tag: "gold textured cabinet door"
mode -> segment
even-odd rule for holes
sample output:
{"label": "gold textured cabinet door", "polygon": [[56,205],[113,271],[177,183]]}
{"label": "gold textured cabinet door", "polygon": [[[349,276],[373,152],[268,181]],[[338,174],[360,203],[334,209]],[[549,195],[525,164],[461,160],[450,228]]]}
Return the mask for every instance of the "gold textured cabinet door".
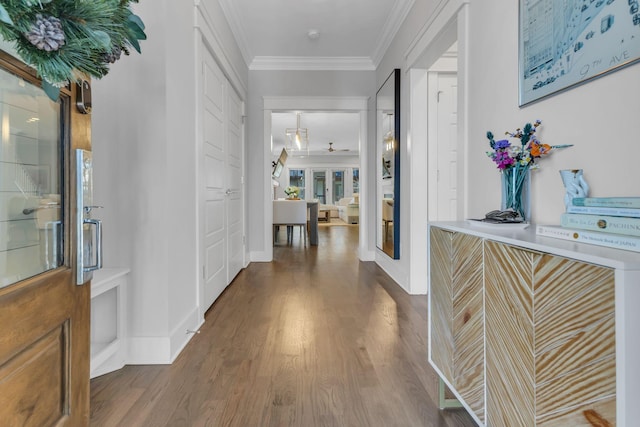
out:
{"label": "gold textured cabinet door", "polygon": [[483,242],[481,238],[461,233],[454,233],[452,243],[453,313],[454,317],[453,328],[454,352],[454,387],[480,420],[484,420],[484,322],[483,299]]}
{"label": "gold textured cabinet door", "polygon": [[534,314],[535,326],[536,412],[537,426],[614,426],[616,422],[616,391],[614,270],[560,257],[545,254],[537,256],[533,272],[535,287]]}
{"label": "gold textured cabinet door", "polygon": [[484,420],[484,334],[482,275],[482,239],[462,233],[455,233],[432,227],[430,242],[431,263],[430,308],[431,334],[430,345],[431,359],[449,382],[479,419]]}
{"label": "gold textured cabinet door", "polygon": [[485,241],[485,286],[487,405],[487,424],[493,427],[504,426],[615,426],[615,373],[614,274],[610,269],[560,257],[544,254],[490,241]]}
{"label": "gold textured cabinet door", "polygon": [[485,241],[485,328],[486,350],[486,424],[493,427],[533,426],[535,422],[534,356],[533,301],[533,265],[535,253],[490,241]]}
{"label": "gold textured cabinet door", "polygon": [[454,371],[453,365],[454,357],[453,318],[453,288],[452,251],[453,233],[432,227],[430,233],[430,305],[429,310],[430,332],[429,348],[431,361],[442,373],[446,379],[453,385]]}

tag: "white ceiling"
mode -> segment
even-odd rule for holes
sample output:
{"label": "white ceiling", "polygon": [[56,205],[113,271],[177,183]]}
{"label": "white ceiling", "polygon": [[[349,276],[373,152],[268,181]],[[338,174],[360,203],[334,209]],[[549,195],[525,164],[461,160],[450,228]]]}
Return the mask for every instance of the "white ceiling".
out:
{"label": "white ceiling", "polygon": [[[375,70],[415,0],[218,0],[221,6],[244,58],[250,70]],[[309,130],[310,155],[358,155],[359,131],[359,115],[350,113],[312,113],[302,112],[301,127]],[[285,129],[296,127],[296,113],[274,113],[272,117],[273,154],[277,156],[284,145]],[[309,31],[315,31],[320,35],[314,39],[309,37]],[[330,140],[334,149],[350,151],[328,151]]]}
{"label": "white ceiling", "polygon": [[[378,64],[415,0],[218,0],[221,6],[246,62],[250,69],[359,69],[373,70]],[[311,29],[319,33],[318,39],[312,39],[307,35]]]}

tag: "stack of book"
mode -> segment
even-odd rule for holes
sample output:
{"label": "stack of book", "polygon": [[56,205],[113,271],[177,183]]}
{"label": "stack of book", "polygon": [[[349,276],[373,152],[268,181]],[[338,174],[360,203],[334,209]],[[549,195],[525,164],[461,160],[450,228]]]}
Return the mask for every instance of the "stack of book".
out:
{"label": "stack of book", "polygon": [[585,198],[574,198],[573,203],[561,217],[561,226],[537,226],[536,233],[543,236],[575,241],[614,248],[640,252],[640,197],[617,197],[595,198],[589,197]]}

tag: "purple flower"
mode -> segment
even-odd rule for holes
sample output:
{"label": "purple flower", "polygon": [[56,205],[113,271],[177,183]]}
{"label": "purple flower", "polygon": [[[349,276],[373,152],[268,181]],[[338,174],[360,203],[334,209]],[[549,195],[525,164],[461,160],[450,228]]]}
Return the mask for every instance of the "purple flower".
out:
{"label": "purple flower", "polygon": [[510,157],[508,152],[506,151],[496,151],[493,160],[497,165],[498,169],[502,170],[507,168],[515,163],[515,160],[511,157]]}
{"label": "purple flower", "polygon": [[503,149],[508,147],[511,145],[509,141],[505,139],[506,140],[500,140],[495,142],[495,149]]}

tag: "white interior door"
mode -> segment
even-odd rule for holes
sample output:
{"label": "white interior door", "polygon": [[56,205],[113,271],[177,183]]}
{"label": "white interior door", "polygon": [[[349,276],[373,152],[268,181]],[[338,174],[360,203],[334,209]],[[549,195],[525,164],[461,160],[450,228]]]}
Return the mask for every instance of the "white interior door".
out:
{"label": "white interior door", "polygon": [[202,303],[203,311],[207,309],[223,291],[227,284],[227,236],[226,175],[227,151],[225,121],[226,79],[208,49],[203,49],[202,84],[202,95],[203,157],[204,213],[203,211],[204,225],[203,248],[201,248],[204,280],[202,294],[203,299]]}
{"label": "white interior door", "polygon": [[244,225],[243,168],[243,126],[242,122],[243,110],[243,103],[234,90],[229,89],[227,104],[228,108],[227,123],[227,159],[226,164],[227,188],[226,192],[227,198],[226,216],[228,243],[228,264],[227,285],[231,282],[243,267],[244,259]]}
{"label": "white interior door", "polygon": [[458,123],[457,118],[457,74],[439,72],[435,81],[437,87],[435,103],[437,116],[435,120],[437,129],[436,133],[437,189],[437,206],[435,210],[436,220],[456,220],[457,204],[457,138]]}

